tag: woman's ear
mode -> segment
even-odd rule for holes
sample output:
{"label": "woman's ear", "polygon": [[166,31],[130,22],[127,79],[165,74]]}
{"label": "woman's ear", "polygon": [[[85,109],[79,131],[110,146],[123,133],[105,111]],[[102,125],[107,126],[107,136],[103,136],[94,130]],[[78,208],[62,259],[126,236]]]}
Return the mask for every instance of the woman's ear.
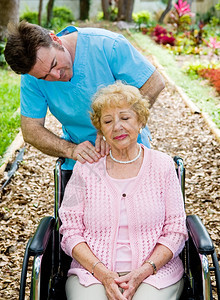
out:
{"label": "woman's ear", "polygon": [[50,37],[51,37],[52,41],[57,42],[61,45],[62,45],[62,41],[58,38],[60,37],[58,37],[53,33],[49,33]]}
{"label": "woman's ear", "polygon": [[140,134],[145,126],[141,123],[139,123],[139,132]]}

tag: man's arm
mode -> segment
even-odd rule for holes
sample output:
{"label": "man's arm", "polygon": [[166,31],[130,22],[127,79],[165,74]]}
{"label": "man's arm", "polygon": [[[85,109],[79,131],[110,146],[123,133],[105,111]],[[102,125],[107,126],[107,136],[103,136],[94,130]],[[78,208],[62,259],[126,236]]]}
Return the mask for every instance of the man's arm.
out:
{"label": "man's arm", "polygon": [[86,141],[78,145],[65,140],[57,136],[44,127],[45,122],[45,118],[38,119],[21,116],[21,126],[22,132],[24,139],[24,141],[32,145],[44,153],[51,156],[60,157],[70,158],[75,160],[79,160],[82,164],[86,161],[91,163],[98,160],[102,156],[96,152],[95,148],[90,142]]}
{"label": "man's arm", "polygon": [[154,103],[158,96],[160,92],[164,89],[165,85],[163,78],[157,70],[155,70],[153,74],[151,76],[144,84],[140,89],[141,94],[149,97],[150,104],[150,108]]}

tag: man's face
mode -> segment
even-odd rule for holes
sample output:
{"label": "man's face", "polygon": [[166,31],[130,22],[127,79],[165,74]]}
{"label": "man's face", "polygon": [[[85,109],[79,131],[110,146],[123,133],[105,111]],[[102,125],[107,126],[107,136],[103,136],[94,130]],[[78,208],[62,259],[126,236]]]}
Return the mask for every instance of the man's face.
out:
{"label": "man's face", "polygon": [[48,81],[68,81],[72,78],[73,74],[72,67],[73,69],[73,64],[72,59],[70,54],[64,46],[63,50],[53,47],[45,48],[47,47],[41,47],[37,52],[37,59],[36,63],[29,73],[27,73],[39,79],[42,79]]}

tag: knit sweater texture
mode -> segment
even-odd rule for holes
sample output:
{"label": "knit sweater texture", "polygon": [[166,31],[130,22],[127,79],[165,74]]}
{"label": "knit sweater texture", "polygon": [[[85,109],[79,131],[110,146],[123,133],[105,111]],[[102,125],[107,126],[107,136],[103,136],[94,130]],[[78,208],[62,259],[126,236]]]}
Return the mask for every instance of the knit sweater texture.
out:
{"label": "knit sweater texture", "polygon": [[[101,158],[98,162],[91,164],[87,163],[83,164],[76,163],[72,176],[66,187],[63,202],[59,211],[59,215],[62,223],[60,231],[63,236],[61,246],[65,253],[72,257],[72,249],[78,244],[85,241],[98,259],[104,263],[106,267],[114,271],[116,252],[116,244],[118,231],[120,211],[120,201],[123,196],[126,200],[126,204],[130,242],[132,254],[132,269],[139,268],[150,256],[158,242],[172,250],[173,257],[166,265],[159,269],[156,275],[151,275],[143,281],[157,288],[164,288],[175,283],[182,278],[184,270],[179,255],[184,246],[187,236],[184,206],[180,185],[177,177],[173,160],[166,154],[158,151],[149,149],[142,145],[144,152],[144,159],[140,170],[136,178],[123,194],[113,185],[106,172],[106,157]],[[86,286],[96,283],[100,283],[95,277],[73,258],[68,276],[74,274],[78,276],[81,284]]]}

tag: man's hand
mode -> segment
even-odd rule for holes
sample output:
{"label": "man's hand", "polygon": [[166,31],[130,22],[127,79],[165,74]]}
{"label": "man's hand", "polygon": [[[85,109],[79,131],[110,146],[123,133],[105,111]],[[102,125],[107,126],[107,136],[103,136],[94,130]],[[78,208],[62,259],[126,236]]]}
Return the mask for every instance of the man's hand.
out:
{"label": "man's hand", "polygon": [[108,143],[107,142],[103,140],[103,135],[99,133],[97,133],[97,135],[95,143],[95,148],[97,152],[101,154],[102,157],[104,157],[104,156],[109,154],[110,147]]}
{"label": "man's hand", "polygon": [[21,126],[23,135],[25,142],[29,143],[44,153],[52,156],[59,157],[70,158],[78,161],[82,163],[88,162],[91,163],[98,161],[101,157],[108,153],[109,147],[106,143],[102,138],[102,135],[98,134],[96,141],[96,148],[88,141],[82,143],[77,145],[72,143],[57,136],[44,127],[45,118],[38,119],[21,116]]}
{"label": "man's hand", "polygon": [[95,143],[95,148],[90,142],[86,141],[78,145],[75,145],[75,147],[73,151],[73,159],[78,161],[84,164],[87,160],[90,164],[99,160],[101,156],[104,157],[104,156],[109,154],[110,147],[107,142],[103,140],[103,135],[99,133],[97,133],[97,135]]}
{"label": "man's hand", "polygon": [[77,160],[81,163],[85,163],[86,161],[90,163],[92,163],[98,161],[101,156],[101,154],[97,152],[95,147],[88,141],[86,141],[75,146],[73,151],[72,158],[75,160]]}

